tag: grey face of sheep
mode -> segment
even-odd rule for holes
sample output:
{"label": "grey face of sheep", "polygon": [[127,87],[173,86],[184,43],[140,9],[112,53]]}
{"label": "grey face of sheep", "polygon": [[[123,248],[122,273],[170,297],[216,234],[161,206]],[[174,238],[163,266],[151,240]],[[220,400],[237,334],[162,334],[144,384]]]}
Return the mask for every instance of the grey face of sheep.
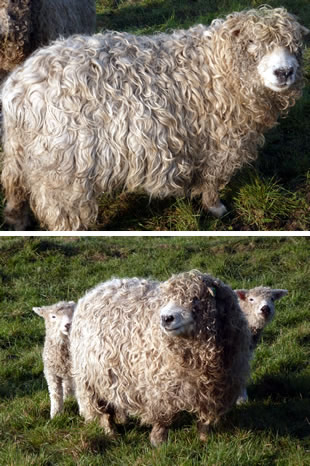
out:
{"label": "grey face of sheep", "polygon": [[188,337],[194,332],[195,326],[195,321],[193,313],[191,309],[184,308],[173,302],[170,302],[160,310],[160,325],[163,332],[167,335],[175,337],[176,336]]}
{"label": "grey face of sheep", "polygon": [[288,294],[288,291],[283,289],[273,289],[266,287],[257,287],[250,290],[241,289],[236,291],[241,309],[244,311],[248,318],[250,326],[254,324],[257,329],[262,329],[269,322],[273,319],[275,312],[275,301],[280,299]]}
{"label": "grey face of sheep", "polygon": [[73,315],[75,307],[75,302],[71,301],[67,302],[62,302],[49,306],[37,307],[33,307],[33,311],[40,316],[44,318],[45,322],[46,329],[52,331],[53,335],[59,335],[68,336],[70,331]]}

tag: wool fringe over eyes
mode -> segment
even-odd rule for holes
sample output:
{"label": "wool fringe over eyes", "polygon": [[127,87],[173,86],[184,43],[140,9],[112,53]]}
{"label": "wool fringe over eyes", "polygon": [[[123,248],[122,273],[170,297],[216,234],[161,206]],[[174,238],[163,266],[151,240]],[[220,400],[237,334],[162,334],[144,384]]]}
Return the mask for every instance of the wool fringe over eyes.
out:
{"label": "wool fringe over eyes", "polygon": [[[74,314],[70,336],[73,374],[76,386],[76,394],[81,413],[87,421],[95,418],[104,419],[101,424],[107,426],[107,413],[138,416],[143,424],[151,424],[154,429],[168,427],[180,410],[195,413],[203,426],[217,421],[235,402],[249,375],[250,333],[246,320],[238,304],[237,297],[230,287],[206,274],[193,270],[172,276],[168,281],[162,282],[134,278],[128,279],[114,279],[100,284],[79,300]],[[170,302],[183,309],[185,314],[191,314],[195,320],[195,327],[192,334],[186,337],[168,335],[160,328],[160,310]],[[152,443],[156,443],[153,432],[151,436]]]}
{"label": "wool fringe over eyes", "polygon": [[274,92],[264,86],[257,70],[258,61],[277,46],[287,47],[301,65],[302,37],[306,30],[283,8],[271,9],[264,8],[229,14],[226,19],[214,21],[209,27],[200,25],[168,34],[162,33],[151,36],[137,36],[126,33],[110,32],[89,37],[81,35],[58,41],[34,54],[8,78],[2,90],[4,125],[4,153],[2,181],[7,201],[6,219],[18,229],[27,228],[28,203],[42,225],[51,230],[83,230],[96,220],[98,209],[97,199],[100,194],[120,190],[135,191],[144,190],[151,196],[202,196],[203,207],[208,209],[219,202],[219,192],[237,170],[257,158],[257,148],[264,143],[263,131],[275,125],[279,115],[284,115],[300,96],[303,83],[300,65],[295,83],[284,92]]}

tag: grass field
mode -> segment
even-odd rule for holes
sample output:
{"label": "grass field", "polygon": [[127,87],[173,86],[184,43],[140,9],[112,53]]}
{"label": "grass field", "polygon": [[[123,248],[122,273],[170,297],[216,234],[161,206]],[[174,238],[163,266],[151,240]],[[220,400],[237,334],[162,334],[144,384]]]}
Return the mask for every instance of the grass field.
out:
{"label": "grass field", "polygon": [[[100,200],[99,214],[97,223],[91,226],[91,230],[152,230],[156,231],[177,230],[310,230],[309,191],[310,185],[310,88],[308,80],[303,97],[291,111],[286,119],[282,119],[279,125],[267,134],[266,143],[253,167],[241,170],[234,178],[222,193],[222,199],[228,208],[228,213],[219,221],[202,210],[199,200],[192,202],[186,199],[149,200],[148,196],[141,194],[129,194],[121,193],[115,196],[103,195]],[[221,0],[216,2],[208,0],[97,0],[97,9],[98,29],[124,30],[142,34],[182,27],[186,28],[196,23],[208,24],[216,17],[222,17],[232,11],[253,7],[266,3],[264,0]],[[274,7],[283,6],[300,17],[304,25],[310,28],[310,4],[308,0],[269,0],[269,4]],[[310,78],[310,49],[306,48],[305,55],[306,78]],[[3,198],[0,198],[0,229],[7,230],[2,219]],[[35,225],[33,229],[40,229],[39,225]]]}
{"label": "grass field", "polygon": [[[59,238],[17,238],[1,237],[0,245],[0,465],[48,465],[192,466],[201,465],[310,465],[310,370],[309,366],[310,346],[310,242],[309,238],[181,237],[81,238],[77,237]],[[41,354],[44,336],[44,321],[32,312],[32,307],[52,303],[62,299],[78,299],[87,289],[112,276],[135,276],[167,279],[171,274],[194,268],[210,273],[234,287],[250,287],[262,284],[289,290],[289,295],[278,303],[276,318],[265,332],[252,364],[252,380],[249,386],[249,403],[233,409],[210,434],[205,445],[198,441],[194,419],[186,414],[172,427],[167,444],[157,449],[151,448],[148,438],[149,428],[140,426],[137,420],[131,419],[127,425],[119,428],[119,438],[112,441],[105,437],[96,422],[86,425],[78,415],[77,405],[73,399],[66,402],[64,413],[50,421],[47,387],[43,376]]]}

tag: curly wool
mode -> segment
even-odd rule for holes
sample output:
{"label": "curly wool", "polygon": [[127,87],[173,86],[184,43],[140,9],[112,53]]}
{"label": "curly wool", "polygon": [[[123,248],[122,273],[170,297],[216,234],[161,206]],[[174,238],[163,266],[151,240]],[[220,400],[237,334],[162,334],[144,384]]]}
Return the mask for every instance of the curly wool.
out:
{"label": "curly wool", "polygon": [[66,37],[75,33],[85,33],[90,34],[95,32],[96,14],[94,0],[55,0],[51,1],[47,0],[0,0],[0,80],[18,64],[22,62],[35,50],[40,46],[45,45],[61,36]]}
{"label": "curly wool", "polygon": [[[300,65],[303,28],[284,8],[262,9],[229,14],[226,19],[214,21],[209,28],[201,25],[169,34],[158,34],[151,37],[112,32],[89,37],[77,36],[59,41],[35,54],[8,79],[2,91],[4,103],[4,155],[2,180],[7,200],[6,216],[9,222],[22,229],[26,223],[23,213],[28,202],[40,222],[50,230],[72,230],[85,229],[96,219],[98,208],[96,199],[103,192],[112,192],[118,189],[133,191],[143,189],[152,196],[202,196],[203,207],[210,208],[218,202],[218,190],[225,186],[237,169],[257,158],[257,147],[264,142],[263,131],[275,125],[279,115],[284,114],[301,94],[302,81],[299,67],[296,82],[288,90],[278,93],[264,87],[257,71],[257,61],[276,46],[284,46],[294,53]],[[255,36],[255,51],[249,53],[248,46]]]}
{"label": "curly wool", "polygon": [[[179,411],[195,412],[202,424],[214,422],[233,405],[248,375],[249,367],[249,330],[234,293],[228,286],[206,274],[194,271],[173,276],[165,282],[137,279],[116,279],[100,284],[79,300],[73,319],[70,340],[71,346],[73,373],[76,385],[76,394],[82,415],[88,420],[105,413],[126,413],[140,418],[143,424],[169,426]],[[195,332],[189,337],[170,337],[160,329],[160,309],[171,301],[195,314]]]}

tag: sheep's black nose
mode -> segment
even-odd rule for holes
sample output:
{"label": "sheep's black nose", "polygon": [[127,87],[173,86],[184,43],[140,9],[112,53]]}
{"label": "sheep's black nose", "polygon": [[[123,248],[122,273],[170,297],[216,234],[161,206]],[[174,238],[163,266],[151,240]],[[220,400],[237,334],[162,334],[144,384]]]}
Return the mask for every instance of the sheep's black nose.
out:
{"label": "sheep's black nose", "polygon": [[71,325],[72,324],[68,323],[64,325],[66,326],[65,327],[68,332],[69,330]]}
{"label": "sheep's black nose", "polygon": [[263,306],[263,308],[262,306],[261,311],[265,318],[269,318],[267,317],[269,316],[271,311],[269,306],[267,305]]}
{"label": "sheep's black nose", "polygon": [[166,316],[162,316],[162,321],[165,323],[170,323],[174,321],[174,316],[172,315],[168,315]]}
{"label": "sheep's black nose", "polygon": [[275,70],[274,73],[279,80],[282,81],[286,81],[287,79],[288,78],[293,75],[294,69],[293,67],[288,67],[290,68],[280,68]]}

